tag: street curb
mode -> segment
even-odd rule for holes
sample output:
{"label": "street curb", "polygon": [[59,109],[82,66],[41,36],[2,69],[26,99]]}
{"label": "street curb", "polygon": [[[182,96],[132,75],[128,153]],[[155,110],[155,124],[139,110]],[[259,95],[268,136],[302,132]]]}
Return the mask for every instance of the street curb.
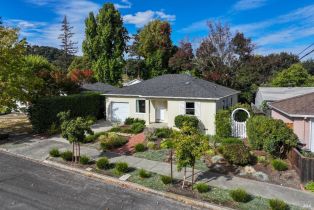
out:
{"label": "street curb", "polygon": [[185,204],[190,205],[195,207],[212,209],[213,210],[231,210],[231,208],[223,207],[205,202],[200,201],[190,198],[172,193],[168,192],[162,192],[151,189],[138,184],[119,180],[119,179],[104,175],[98,174],[93,172],[87,171],[69,166],[51,161],[49,160],[44,160],[43,163],[50,166],[67,171],[78,173],[82,175],[100,180],[106,183],[117,185],[124,188],[131,189],[143,192],[150,193],[164,197],[173,200],[185,203]]}

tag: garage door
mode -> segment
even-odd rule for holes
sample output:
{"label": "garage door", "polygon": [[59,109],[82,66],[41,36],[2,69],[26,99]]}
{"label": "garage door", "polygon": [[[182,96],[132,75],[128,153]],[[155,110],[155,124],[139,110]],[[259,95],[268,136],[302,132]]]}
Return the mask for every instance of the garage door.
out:
{"label": "garage door", "polygon": [[112,102],[111,107],[111,121],[116,122],[124,122],[127,117],[129,117],[129,103]]}

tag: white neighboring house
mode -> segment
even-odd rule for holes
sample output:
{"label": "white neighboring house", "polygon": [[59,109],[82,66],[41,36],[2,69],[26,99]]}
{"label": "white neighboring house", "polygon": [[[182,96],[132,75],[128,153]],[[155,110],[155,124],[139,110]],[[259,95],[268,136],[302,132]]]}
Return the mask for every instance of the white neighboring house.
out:
{"label": "white neighboring house", "polygon": [[199,120],[202,128],[206,134],[215,135],[215,117],[217,110],[225,108],[234,105],[238,102],[238,97],[239,91],[235,90],[184,74],[167,74],[129,86],[114,90],[104,94],[106,97],[106,112],[107,120],[114,122],[123,122],[127,117],[138,118],[145,120],[147,125],[157,123],[163,123],[170,127],[174,127],[174,120],[177,115],[189,115],[196,116]]}
{"label": "white neighboring house", "polygon": [[263,102],[269,103],[285,99],[293,97],[310,93],[314,92],[314,87],[259,87],[255,98],[255,107],[261,110],[263,105]]}
{"label": "white neighboring house", "polygon": [[124,83],[123,84],[124,87],[129,86],[136,84],[137,84],[143,81],[144,80],[139,79],[135,79]]}

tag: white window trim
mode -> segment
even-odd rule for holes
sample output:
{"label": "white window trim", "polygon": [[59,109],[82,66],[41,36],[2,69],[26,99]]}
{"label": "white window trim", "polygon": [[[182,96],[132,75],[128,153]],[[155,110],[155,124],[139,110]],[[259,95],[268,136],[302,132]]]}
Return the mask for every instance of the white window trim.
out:
{"label": "white window trim", "polygon": [[[196,102],[192,101],[185,101],[185,110],[184,108],[185,115],[192,116],[196,116]],[[186,104],[189,103],[194,103],[194,108],[186,108]],[[191,110],[194,109],[194,114],[187,114],[186,110],[189,109]]]}
{"label": "white window trim", "polygon": [[[135,113],[138,114],[142,114],[142,115],[146,114],[146,100],[144,99],[136,99],[135,108]],[[144,101],[145,103],[145,112],[137,112],[137,107],[138,103],[137,105],[138,101]]]}

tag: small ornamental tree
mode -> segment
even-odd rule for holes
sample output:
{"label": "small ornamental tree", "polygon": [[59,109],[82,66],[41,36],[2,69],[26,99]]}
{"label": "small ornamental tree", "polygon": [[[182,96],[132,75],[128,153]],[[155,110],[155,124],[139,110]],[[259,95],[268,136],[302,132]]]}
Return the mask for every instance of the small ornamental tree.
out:
{"label": "small ornamental tree", "polygon": [[172,133],[170,137],[171,138],[168,138],[161,142],[160,147],[164,149],[170,149],[170,155],[169,153],[170,159],[170,176],[172,181],[173,179],[173,152],[175,148],[175,143],[176,139],[179,134],[180,133],[176,131],[172,131]]}
{"label": "small ornamental tree", "polygon": [[186,179],[186,167],[191,165],[192,169],[192,186],[193,188],[194,178],[194,171],[196,160],[200,158],[209,148],[209,146],[208,139],[204,136],[199,133],[198,133],[197,129],[190,127],[185,124],[182,128],[181,131],[176,140],[176,151],[177,167],[180,172],[184,167],[184,178],[182,186],[182,188],[184,187]]}
{"label": "small ornamental tree", "polygon": [[70,111],[66,111],[68,112],[59,112],[58,116],[61,122],[61,127],[62,137],[66,138],[72,145],[73,154],[72,161],[76,162],[77,163],[79,161],[80,157],[80,143],[85,141],[84,140],[87,134],[93,134],[93,132],[90,127],[93,121],[89,121],[81,117],[79,117],[72,119],[70,117]]}

